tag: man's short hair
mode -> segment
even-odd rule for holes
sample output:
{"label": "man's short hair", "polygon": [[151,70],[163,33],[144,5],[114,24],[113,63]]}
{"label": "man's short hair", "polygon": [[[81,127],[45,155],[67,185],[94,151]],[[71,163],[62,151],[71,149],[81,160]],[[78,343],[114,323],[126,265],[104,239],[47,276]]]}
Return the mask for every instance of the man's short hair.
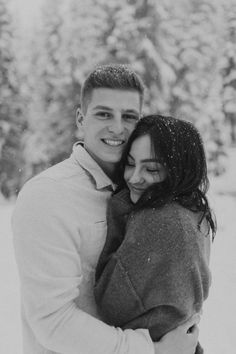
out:
{"label": "man's short hair", "polygon": [[80,99],[82,112],[85,114],[87,110],[88,105],[91,98],[92,92],[94,89],[101,88],[105,88],[136,91],[140,94],[140,107],[142,107],[144,96],[145,86],[140,76],[131,69],[128,65],[120,64],[108,64],[106,65],[100,65],[95,68],[95,70],[90,73],[86,79],[81,89],[81,95]]}

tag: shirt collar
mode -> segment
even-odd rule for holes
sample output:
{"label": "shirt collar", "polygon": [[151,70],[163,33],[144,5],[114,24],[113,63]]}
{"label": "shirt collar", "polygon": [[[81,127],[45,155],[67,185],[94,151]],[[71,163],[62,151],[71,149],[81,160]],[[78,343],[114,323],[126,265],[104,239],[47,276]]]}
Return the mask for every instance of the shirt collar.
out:
{"label": "shirt collar", "polygon": [[95,182],[97,190],[98,189],[102,189],[107,187],[111,187],[113,191],[115,190],[117,186],[111,180],[104,172],[101,168],[85,149],[83,145],[83,142],[79,141],[73,145],[73,151],[71,157],[75,159],[77,163],[79,163],[82,168],[88,172]]}

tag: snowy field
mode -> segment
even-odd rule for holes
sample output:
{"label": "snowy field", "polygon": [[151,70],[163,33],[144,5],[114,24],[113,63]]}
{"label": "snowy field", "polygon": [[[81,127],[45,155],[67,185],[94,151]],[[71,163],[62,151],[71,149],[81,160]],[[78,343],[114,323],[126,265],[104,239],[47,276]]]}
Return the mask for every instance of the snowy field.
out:
{"label": "snowy field", "polygon": [[[218,221],[218,232],[212,248],[211,265],[213,276],[213,281],[209,298],[205,304],[204,311],[200,327],[200,339],[201,343],[205,349],[205,354],[232,354],[236,352],[234,343],[236,327],[236,216],[236,149],[231,151],[227,172],[224,176],[212,180],[210,195],[211,204],[214,208]],[[14,205],[0,200],[0,277],[1,281],[0,302],[0,354],[22,354],[21,345],[22,347],[19,302],[19,287],[18,276],[15,263],[12,244],[12,238],[10,226],[10,218]]]}

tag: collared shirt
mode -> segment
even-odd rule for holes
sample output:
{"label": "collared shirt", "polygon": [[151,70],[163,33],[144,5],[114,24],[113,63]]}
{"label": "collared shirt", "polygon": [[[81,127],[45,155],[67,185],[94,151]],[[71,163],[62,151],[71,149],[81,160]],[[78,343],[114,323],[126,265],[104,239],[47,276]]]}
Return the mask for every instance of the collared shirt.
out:
{"label": "collared shirt", "polygon": [[107,202],[115,186],[102,170],[81,145],[75,143],[72,155],[67,159],[43,172],[26,183],[18,198],[12,220],[15,252],[20,277],[21,289],[24,354],[50,354],[54,353],[69,354],[124,354],[153,353],[154,348],[147,330],[124,330],[108,326],[99,320],[93,296],[94,273],[98,258],[105,242],[106,232],[106,210]]}

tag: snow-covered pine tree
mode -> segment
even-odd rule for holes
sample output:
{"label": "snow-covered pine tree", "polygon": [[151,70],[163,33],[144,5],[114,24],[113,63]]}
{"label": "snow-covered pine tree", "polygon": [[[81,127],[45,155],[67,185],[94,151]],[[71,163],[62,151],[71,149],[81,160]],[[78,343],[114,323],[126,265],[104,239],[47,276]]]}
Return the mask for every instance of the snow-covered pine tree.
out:
{"label": "snow-covered pine tree", "polygon": [[114,0],[108,2],[104,0],[100,0],[99,3],[106,15],[106,29],[103,33],[102,38],[102,44],[107,53],[106,62],[112,62],[127,63],[142,76],[147,86],[146,99],[144,111],[146,113],[156,110],[157,105],[160,112],[164,108],[163,95],[159,93],[165,89],[169,89],[165,82],[173,79],[174,72],[165,60],[163,56],[163,49],[162,44],[163,38],[160,31],[162,21],[165,21],[168,14],[167,10],[169,1],[150,1],[122,0],[118,2]]}
{"label": "snow-covered pine tree", "polygon": [[13,42],[13,28],[10,13],[5,0],[0,0],[0,163],[1,167],[0,172],[0,186],[1,192],[5,197],[9,197],[17,192],[19,188],[24,162],[21,152],[21,137],[25,127],[25,123],[22,115],[22,111],[20,95],[19,79],[17,75],[16,64],[14,57]]}
{"label": "snow-covered pine tree", "polygon": [[227,0],[223,5],[225,20],[224,43],[224,54],[222,62],[223,91],[223,100],[226,123],[229,127],[229,144],[236,145],[236,4],[235,0]]}
{"label": "snow-covered pine tree", "polygon": [[174,73],[171,78],[173,80],[163,80],[165,89],[160,92],[163,96],[163,102],[165,102],[165,113],[169,113],[181,118],[191,121],[198,127],[202,134],[206,145],[206,149],[209,162],[209,170],[217,174],[223,171],[224,142],[223,126],[224,118],[222,100],[222,83],[220,69],[220,63],[222,55],[222,20],[221,3],[213,3],[209,0],[190,0],[192,1],[180,0],[167,11],[167,21],[163,21],[160,27],[159,35],[163,38],[162,45],[163,53],[162,55],[168,65]]}
{"label": "snow-covered pine tree", "polygon": [[75,133],[75,120],[72,114],[74,106],[70,107],[71,113],[68,115],[68,106],[67,99],[69,92],[67,92],[68,86],[68,79],[66,73],[68,63],[62,62],[62,36],[64,23],[63,2],[59,1],[50,0],[45,2],[43,8],[40,26],[35,30],[31,45],[31,63],[29,66],[28,91],[27,95],[29,100],[27,116],[28,116],[29,127],[25,141],[25,155],[28,165],[27,175],[30,177],[45,168],[67,157],[70,152]]}
{"label": "snow-covered pine tree", "polygon": [[39,58],[36,62],[37,68],[37,80],[36,85],[41,103],[41,115],[39,124],[41,129],[41,137],[42,149],[47,157],[47,162],[53,164],[68,156],[73,138],[75,129],[75,123],[72,117],[67,115],[67,105],[65,92],[67,88],[67,78],[65,74],[67,63],[62,63],[61,59],[62,37],[64,22],[64,18],[62,6],[62,1],[47,0],[43,8],[42,23],[42,27],[40,35]]}
{"label": "snow-covered pine tree", "polygon": [[31,166],[29,173],[33,175],[42,169],[63,159],[71,152],[71,147],[76,138],[75,113],[79,103],[81,85],[89,71],[97,64],[104,61],[106,49],[101,46],[99,33],[105,24],[104,19],[104,14],[94,0],[89,0],[85,2],[81,0],[68,0],[67,2],[50,0],[44,3],[41,26],[34,39],[32,47],[32,59],[30,85],[31,89],[29,93],[32,99],[28,113],[30,127],[25,146],[25,152],[28,162]]}

